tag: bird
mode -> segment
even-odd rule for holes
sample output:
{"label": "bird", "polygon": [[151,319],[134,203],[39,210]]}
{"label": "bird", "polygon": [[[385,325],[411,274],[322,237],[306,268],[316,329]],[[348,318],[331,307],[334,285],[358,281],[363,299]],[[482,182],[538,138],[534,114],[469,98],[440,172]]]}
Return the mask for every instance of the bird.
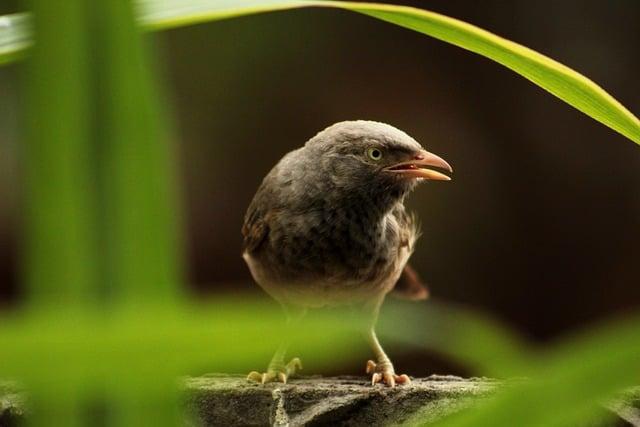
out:
{"label": "bird", "polygon": [[[295,325],[309,309],[345,305],[354,307],[365,315],[362,328],[376,358],[366,363],[366,371],[371,377],[371,385],[381,383],[391,387],[411,381],[407,374],[398,375],[376,336],[375,326],[380,308],[387,294],[391,292],[407,299],[418,300],[427,298],[428,290],[408,262],[420,233],[417,218],[406,210],[404,204],[405,197],[422,181],[449,181],[451,177],[436,169],[452,173],[453,169],[444,159],[426,150],[408,134],[388,124],[365,120],[353,120],[335,123],[316,134],[301,147],[286,154],[263,179],[247,210],[242,228],[243,240],[243,257],[255,281],[284,308],[288,325]],[[285,337],[264,372],[252,371],[247,378],[260,383],[285,382],[302,367],[299,357],[285,363],[285,357],[289,343]]]}

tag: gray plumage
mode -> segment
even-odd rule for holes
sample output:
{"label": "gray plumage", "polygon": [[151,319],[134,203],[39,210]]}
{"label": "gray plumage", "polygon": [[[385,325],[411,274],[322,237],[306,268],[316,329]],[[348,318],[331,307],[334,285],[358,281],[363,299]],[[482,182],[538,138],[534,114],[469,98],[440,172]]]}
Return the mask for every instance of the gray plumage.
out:
{"label": "gray plumage", "polygon": [[[389,125],[370,121],[347,121],[332,125],[309,140],[304,146],[285,155],[264,179],[247,211],[243,228],[244,242],[244,257],[256,282],[284,306],[289,316],[289,327],[294,327],[295,321],[307,308],[327,305],[348,304],[359,306],[366,317],[367,336],[377,360],[367,362],[367,373],[372,375],[372,384],[383,382],[390,386],[411,381],[407,375],[398,375],[375,335],[374,326],[379,308],[385,296],[395,285],[409,299],[426,299],[427,292],[413,269],[406,265],[419,233],[414,218],[405,211],[404,198],[421,179],[449,180],[446,175],[422,167],[433,166],[452,170],[447,162],[435,155],[426,151],[409,135]],[[252,371],[247,378],[258,382],[285,381],[301,366],[297,357],[285,365],[284,358],[287,346],[286,334],[266,373]]]}
{"label": "gray plumage", "polygon": [[[381,169],[422,148],[415,140],[400,130],[382,123],[367,121],[349,121],[335,124],[317,134],[302,147],[285,155],[264,179],[247,212],[243,229],[246,256],[251,258],[261,271],[255,280],[277,299],[292,304],[316,306],[333,303],[356,302],[382,290],[381,279],[396,275],[405,266],[398,263],[407,257],[417,236],[416,223],[403,206],[404,197],[415,186],[415,182],[380,173]],[[386,153],[384,164],[376,163],[366,157],[365,150],[370,147],[380,147]],[[336,295],[320,300],[324,295],[313,296],[316,291],[326,294],[335,289]]]}

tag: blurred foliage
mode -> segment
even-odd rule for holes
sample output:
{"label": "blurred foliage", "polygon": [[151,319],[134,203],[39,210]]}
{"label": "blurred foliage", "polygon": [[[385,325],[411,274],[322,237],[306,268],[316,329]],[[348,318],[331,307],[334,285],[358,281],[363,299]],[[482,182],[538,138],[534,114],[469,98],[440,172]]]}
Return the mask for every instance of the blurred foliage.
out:
{"label": "blurred foliage", "polygon": [[[235,370],[265,362],[283,330],[279,311],[274,306],[246,299],[218,299],[200,307],[189,304],[181,294],[180,238],[177,229],[179,210],[169,125],[147,55],[134,20],[134,8],[126,1],[100,2],[32,0],[36,41],[26,72],[27,130],[24,153],[24,197],[25,201],[24,274],[29,303],[19,312],[5,314],[0,325],[0,375],[20,378],[29,388],[33,410],[30,424],[86,424],[86,405],[95,399],[106,402],[108,425],[178,424],[175,379],[179,375],[204,369]],[[430,302],[427,310],[401,305],[391,307],[381,322],[380,334],[404,343],[437,351],[465,362],[481,374],[504,378],[524,376],[484,401],[439,423],[446,426],[507,425],[575,425],[590,418],[602,400],[637,381],[640,350],[640,318],[616,319],[544,348],[536,348],[498,323],[471,310]],[[588,114],[640,144],[639,120],[591,81],[548,58],[465,23],[433,13],[410,8],[360,3],[316,2],[227,2],[203,1],[149,1],[140,3],[143,25],[162,28],[282,8],[320,6],[346,8],[422,32],[486,56],[518,72]],[[319,360],[330,363],[337,347],[348,345],[356,332],[347,312],[332,312],[309,319],[294,332],[297,344],[312,350]],[[0,20],[0,58],[6,61],[23,52],[30,43],[26,15],[13,15]],[[360,356],[354,350],[347,357]]]}
{"label": "blurred foliage", "polygon": [[[3,318],[0,340],[11,350],[0,353],[3,374],[22,379],[58,412],[59,397],[84,391],[99,392],[105,387],[118,398],[125,396],[135,402],[147,402],[153,409],[155,397],[167,399],[163,392],[173,390],[176,375],[202,370],[236,371],[263,364],[278,341],[283,325],[281,313],[274,305],[251,299],[220,298],[201,306],[160,305],[112,312],[39,310]],[[626,387],[636,384],[640,375],[638,367],[640,318],[634,317],[614,320],[571,336],[545,348],[535,347],[494,321],[468,309],[431,301],[426,310],[414,305],[394,303],[381,319],[380,335],[388,342],[393,340],[444,354],[473,366],[476,372],[500,378],[517,378],[489,398],[438,423],[445,426],[512,425],[515,419],[519,425],[581,425],[598,412],[600,403]],[[364,359],[365,348],[353,348],[353,339],[358,333],[348,311],[331,311],[307,318],[292,334],[296,344],[313,354],[320,365],[330,365],[334,356]],[[348,346],[351,352],[337,351]]]}

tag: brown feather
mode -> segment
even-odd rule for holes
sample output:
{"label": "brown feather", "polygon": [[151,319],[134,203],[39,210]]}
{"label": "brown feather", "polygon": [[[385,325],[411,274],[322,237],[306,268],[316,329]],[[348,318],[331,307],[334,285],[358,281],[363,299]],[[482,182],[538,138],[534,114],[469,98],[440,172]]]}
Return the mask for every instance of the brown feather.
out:
{"label": "brown feather", "polygon": [[259,210],[253,209],[253,205],[247,213],[242,229],[242,233],[244,238],[243,250],[249,253],[257,251],[266,239],[269,233],[268,216],[264,217]]}

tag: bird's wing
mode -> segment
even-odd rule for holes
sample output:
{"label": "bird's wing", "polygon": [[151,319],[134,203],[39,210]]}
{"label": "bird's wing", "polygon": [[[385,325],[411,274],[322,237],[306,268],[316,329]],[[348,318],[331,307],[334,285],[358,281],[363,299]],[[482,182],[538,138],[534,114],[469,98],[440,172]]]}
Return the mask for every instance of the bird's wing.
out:
{"label": "bird's wing", "polygon": [[259,249],[262,244],[266,239],[269,233],[269,226],[262,213],[260,210],[249,210],[246,215],[244,224],[242,228],[242,232],[244,240],[243,245],[244,252],[252,253]]}
{"label": "bird's wing", "polygon": [[291,203],[296,200],[295,190],[291,190],[296,180],[294,172],[303,170],[299,160],[303,147],[285,155],[264,178],[253,199],[246,213],[242,231],[244,239],[244,251],[251,253],[259,250],[267,239],[272,228],[273,223],[284,210],[291,208]]}
{"label": "bird's wing", "polygon": [[[396,297],[401,299],[416,300],[422,300],[427,298],[429,294],[427,286],[423,283],[415,270],[407,263],[404,267],[402,272],[391,294]],[[402,204],[398,204],[394,210],[393,213],[400,227],[400,237],[401,239],[399,251],[408,250],[411,254],[415,242],[420,235],[419,224],[415,216],[407,212]]]}
{"label": "bird's wing", "polygon": [[245,215],[244,223],[242,228],[243,242],[243,249],[245,252],[252,253],[260,249],[261,245],[265,242],[269,234],[270,229],[269,222],[275,208],[274,201],[276,198],[271,189],[275,187],[271,184],[272,176],[271,172],[263,181],[255,195]]}
{"label": "bird's wing", "polygon": [[423,300],[429,297],[429,292],[426,286],[421,280],[416,271],[408,264],[406,264],[403,271],[394,288],[391,294],[393,296],[401,299],[414,300]]}

